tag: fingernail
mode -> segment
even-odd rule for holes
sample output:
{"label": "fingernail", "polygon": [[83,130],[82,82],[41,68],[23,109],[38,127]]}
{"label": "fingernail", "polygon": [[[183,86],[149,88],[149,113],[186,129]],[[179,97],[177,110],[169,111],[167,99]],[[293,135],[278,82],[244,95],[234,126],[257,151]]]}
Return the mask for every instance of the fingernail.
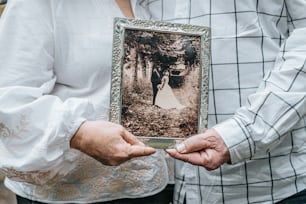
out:
{"label": "fingernail", "polygon": [[176,145],[176,150],[179,152],[183,152],[185,150],[185,146],[184,143],[179,143],[181,144]]}

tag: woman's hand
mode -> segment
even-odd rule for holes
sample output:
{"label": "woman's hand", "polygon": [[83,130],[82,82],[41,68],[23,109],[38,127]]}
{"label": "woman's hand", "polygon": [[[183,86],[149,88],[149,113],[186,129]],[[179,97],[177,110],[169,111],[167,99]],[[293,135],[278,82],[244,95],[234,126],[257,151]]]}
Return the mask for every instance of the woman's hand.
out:
{"label": "woman's hand", "polygon": [[101,162],[106,165],[116,166],[134,157],[147,156],[155,153],[155,149],[146,146],[142,143],[134,136],[123,127],[120,125],[109,122],[101,121],[86,121],[81,125],[79,129],[76,133],[72,138],[70,142],[71,148],[77,149]]}

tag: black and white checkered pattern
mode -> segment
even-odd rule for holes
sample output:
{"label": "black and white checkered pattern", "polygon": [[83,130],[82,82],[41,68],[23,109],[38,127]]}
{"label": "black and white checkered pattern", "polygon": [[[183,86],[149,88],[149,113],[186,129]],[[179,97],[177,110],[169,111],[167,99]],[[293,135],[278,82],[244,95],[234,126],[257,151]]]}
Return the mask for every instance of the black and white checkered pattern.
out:
{"label": "black and white checkered pattern", "polygon": [[148,17],[152,19],[209,26],[212,30],[209,108],[209,127],[213,127],[221,134],[230,150],[232,165],[224,165],[215,171],[209,172],[203,168],[177,162],[176,173],[176,188],[175,203],[182,203],[186,198],[187,204],[218,203],[275,203],[306,188],[306,126],[305,122],[306,104],[306,0],[153,0],[140,0],[141,6],[147,10]]}

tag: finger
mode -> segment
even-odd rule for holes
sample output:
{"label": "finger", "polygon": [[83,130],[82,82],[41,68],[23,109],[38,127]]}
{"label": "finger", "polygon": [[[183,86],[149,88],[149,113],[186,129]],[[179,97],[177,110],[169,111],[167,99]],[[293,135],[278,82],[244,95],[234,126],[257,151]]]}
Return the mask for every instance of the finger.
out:
{"label": "finger", "polygon": [[176,154],[178,153],[176,149],[165,149],[166,152],[171,156],[176,158]]}
{"label": "finger", "polygon": [[129,157],[134,158],[132,157],[137,157],[146,156],[150,155],[156,152],[156,150],[154,148],[150,147],[141,146],[137,145],[132,145],[131,147],[130,145]]}
{"label": "finger", "polygon": [[204,161],[200,154],[197,152],[186,154],[182,154],[177,151],[178,150],[173,149],[169,149],[165,151],[171,156],[177,159],[190,163],[195,165],[204,166],[203,161]]}
{"label": "finger", "polygon": [[206,140],[202,135],[196,135],[191,137],[190,137],[185,140],[180,144],[177,145],[176,148],[178,152],[183,153],[187,153],[196,152],[200,150],[202,150],[209,147],[210,145],[210,141]]}

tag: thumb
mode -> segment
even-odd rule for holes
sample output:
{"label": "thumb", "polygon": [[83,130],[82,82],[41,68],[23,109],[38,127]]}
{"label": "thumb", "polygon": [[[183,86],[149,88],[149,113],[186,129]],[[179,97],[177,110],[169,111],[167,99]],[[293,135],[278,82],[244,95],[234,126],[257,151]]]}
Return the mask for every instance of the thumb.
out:
{"label": "thumb", "polygon": [[133,158],[133,157],[137,157],[146,156],[150,155],[156,152],[156,150],[154,148],[150,147],[143,146],[137,145],[134,145],[130,146],[129,156]]}

